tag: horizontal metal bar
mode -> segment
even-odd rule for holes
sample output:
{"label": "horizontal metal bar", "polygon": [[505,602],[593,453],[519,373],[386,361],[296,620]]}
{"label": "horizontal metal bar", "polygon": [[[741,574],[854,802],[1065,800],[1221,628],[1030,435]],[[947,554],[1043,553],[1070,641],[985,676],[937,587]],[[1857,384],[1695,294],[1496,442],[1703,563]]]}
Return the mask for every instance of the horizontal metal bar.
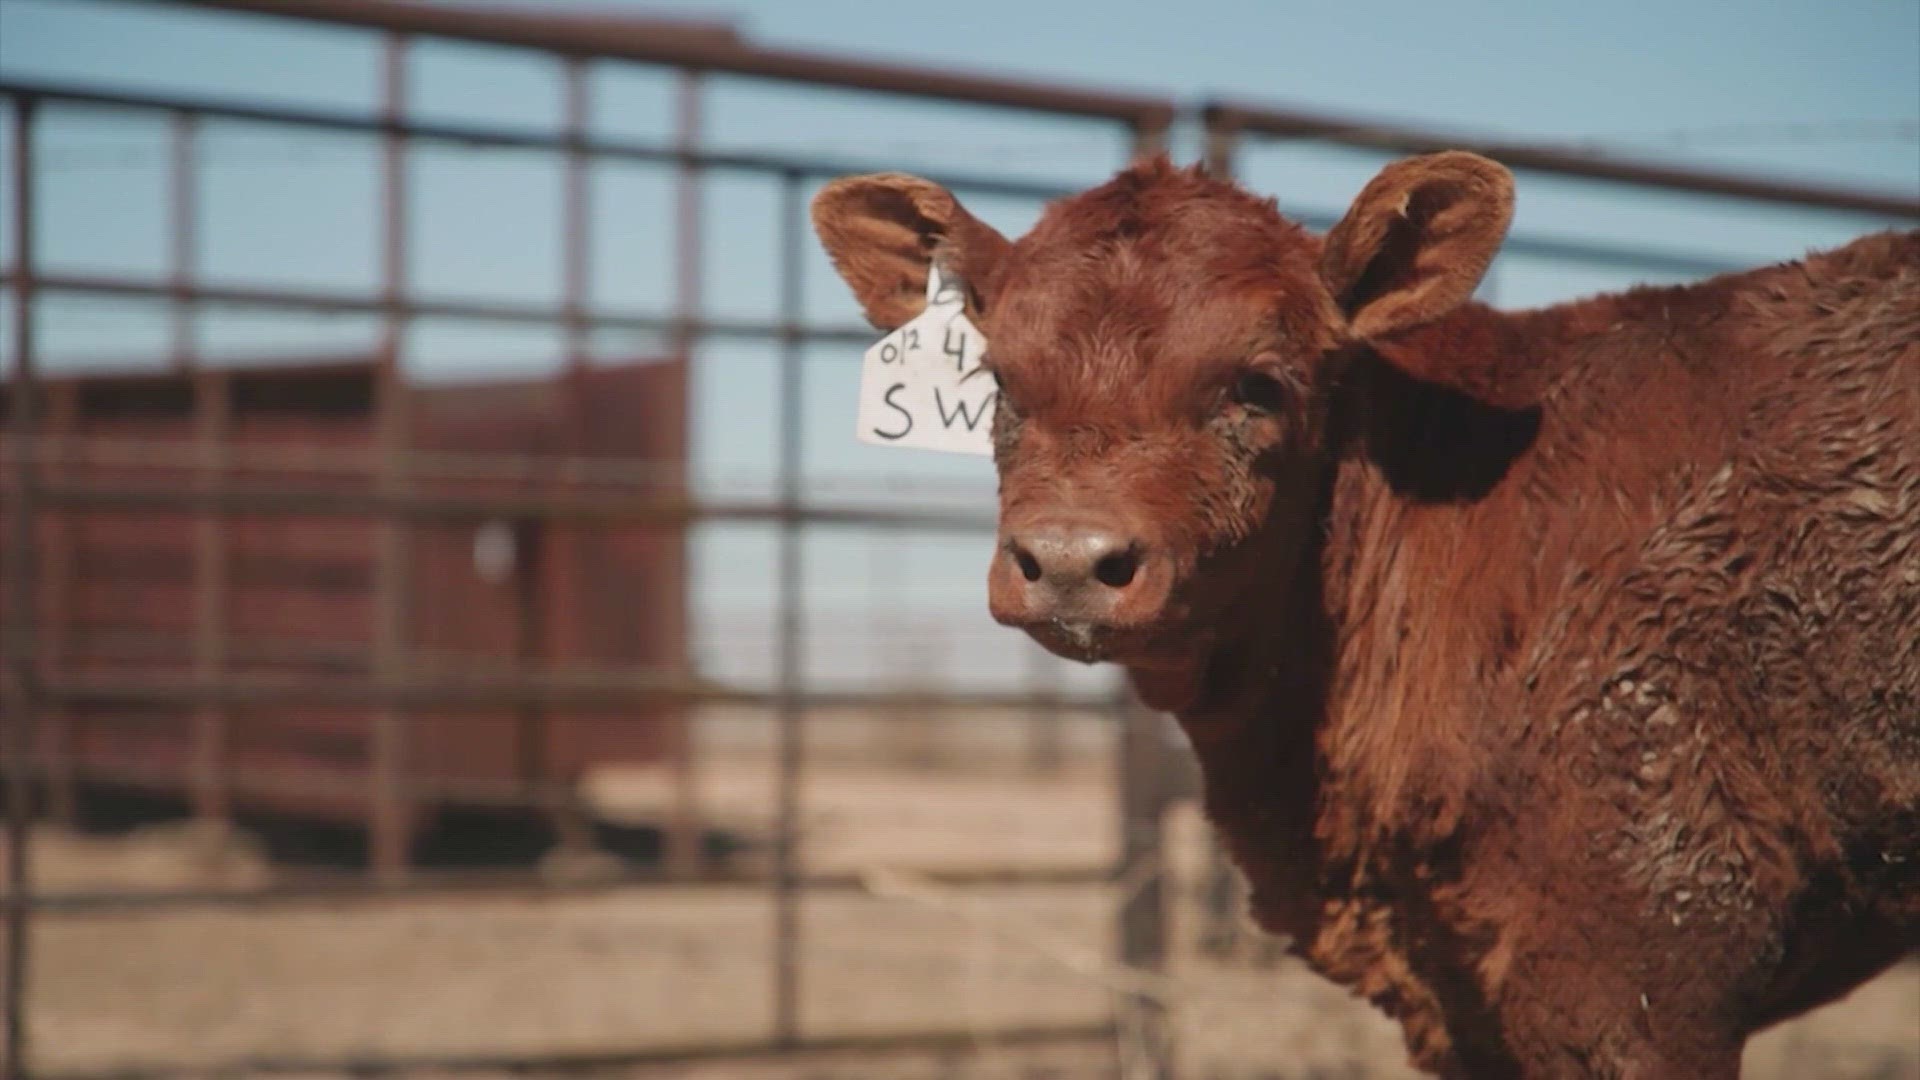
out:
{"label": "horizontal metal bar", "polygon": [[1248,104],[1213,102],[1202,107],[1202,117],[1211,128],[1258,135],[1329,142],[1352,147],[1410,153],[1467,150],[1493,158],[1512,168],[1624,184],[1811,208],[1872,214],[1907,219],[1920,219],[1920,198],[1902,193],[1867,191],[1607,157],[1561,148],[1353,120]]}
{"label": "horizontal metal bar", "polygon": [[605,18],[583,19],[545,13],[492,11],[386,0],[141,0],[175,7],[182,3],[204,8],[304,19],[328,24],[555,52],[571,56],[661,64],[743,76],[1023,110],[1077,115],[1141,123],[1166,123],[1176,110],[1170,100],[1158,97],[1091,90],[1030,81],[970,75],[926,67],[883,64],[806,52],[760,48],[738,40],[713,40],[718,34],[690,35],[654,21],[622,33],[619,24]]}
{"label": "horizontal metal bar", "polygon": [[[591,711],[650,707],[669,701],[772,707],[784,699],[774,692],[720,684],[706,680],[637,672],[617,678],[483,677],[420,679],[386,685],[370,681],[231,678],[217,682],[154,679],[50,678],[42,693],[47,706],[74,709],[215,707],[245,709],[299,706],[487,711],[532,708]],[[855,691],[806,690],[799,695],[800,705],[808,710],[945,712],[1032,709],[1041,703],[1031,692]],[[1055,708],[1101,711],[1111,707],[1105,696],[1051,698],[1047,704]]]}
{"label": "horizontal metal bar", "polygon": [[[774,156],[720,153],[688,154],[668,147],[604,140],[575,141],[556,134],[521,132],[451,124],[411,123],[393,124],[367,116],[251,106],[199,99],[109,92],[50,84],[0,81],[0,94],[19,93],[77,104],[187,112],[239,120],[292,124],[361,133],[397,130],[419,137],[473,145],[560,151],[578,146],[587,153],[654,162],[694,161],[707,167],[771,174],[797,171],[820,178],[890,170],[882,163],[843,161],[798,161]],[[225,297],[203,297],[204,288],[159,292],[160,282],[136,284],[132,280],[68,275],[39,279],[43,289],[154,296],[183,300],[212,299],[229,303],[299,307],[330,312],[385,312],[375,299],[310,290],[222,288]],[[1502,249],[1527,256],[1575,261],[1596,266],[1704,276],[1739,268],[1738,262],[1577,239],[1513,234]],[[408,302],[423,315],[559,325],[570,313],[560,309],[486,302],[442,300]],[[1048,200],[1071,194],[1071,187],[1011,182],[993,177],[938,172],[926,176],[960,192]],[[613,312],[581,312],[577,316],[588,325],[665,332],[680,328],[670,317]],[[780,324],[709,320],[693,326],[693,332],[741,337],[776,338],[786,331]],[[860,326],[809,331],[805,336],[863,343],[872,340],[872,332]],[[1325,230],[1337,219],[1331,214],[1295,214],[1303,224]]]}
{"label": "horizontal metal bar", "polygon": [[[220,770],[218,780],[229,796],[357,800],[366,797],[369,783],[363,761],[345,757],[330,764],[317,763],[307,768],[236,766]],[[479,777],[409,777],[394,782],[394,794],[423,803],[450,803],[499,808],[551,808],[576,805],[575,788],[564,780],[504,780]],[[190,765],[96,753],[30,754],[26,765],[33,774],[75,776],[103,783],[185,790],[195,778]],[[663,723],[661,717],[598,718],[596,727],[612,723]]]}
{"label": "horizontal metal bar", "polygon": [[[1757,265],[1760,259],[1745,262],[1730,258],[1711,257],[1582,239],[1510,232],[1500,245],[1500,253],[1574,263],[1585,267],[1660,273],[1688,277],[1706,277]],[[1326,231],[1338,222],[1341,214],[1290,209],[1287,216],[1312,229]]]}
{"label": "horizontal metal bar", "polygon": [[[530,871],[415,868],[405,880],[385,880],[353,873],[302,874],[296,879],[243,888],[217,889],[67,890],[31,893],[27,903],[36,911],[52,915],[89,916],[158,909],[199,908],[247,908],[318,903],[367,903],[436,896],[548,899],[638,891],[768,889],[772,882],[767,872],[701,868],[689,871],[631,870],[577,879],[551,879]],[[916,875],[946,888],[1096,887],[1114,882],[1112,864],[1067,866],[986,866],[915,870]],[[866,879],[855,872],[802,874],[800,887],[812,891],[838,893],[865,891]]]}
{"label": "horizontal metal bar", "polygon": [[284,1074],[368,1077],[447,1073],[471,1073],[564,1076],[628,1076],[633,1069],[793,1058],[797,1054],[867,1054],[888,1052],[946,1054],[977,1052],[982,1049],[1112,1042],[1116,1032],[1111,1022],[1071,1025],[810,1036],[787,1039],[712,1040],[695,1043],[568,1053],[475,1055],[394,1054],[368,1057],[320,1058],[253,1057],[220,1065],[142,1065],[90,1070],[35,1070],[37,1080],[206,1080]]}
{"label": "horizontal metal bar", "polygon": [[[709,319],[678,320],[674,317],[600,311],[567,312],[563,308],[483,300],[401,298],[393,301],[376,295],[305,288],[171,283],[159,280],[80,274],[36,274],[32,283],[41,293],[65,293],[245,307],[257,307],[340,315],[397,313],[406,318],[437,318],[561,327],[574,319],[593,329],[619,329],[666,333],[682,329],[705,336],[774,340],[796,335],[805,340],[871,344],[877,332],[861,327],[796,327],[773,321]],[[0,286],[13,282],[16,272],[0,270]]]}
{"label": "horizontal metal bar", "polygon": [[[478,148],[547,151],[576,151],[591,157],[669,165],[692,165],[719,172],[745,172],[768,176],[797,175],[818,178],[894,170],[883,163],[713,150],[696,151],[664,144],[450,122],[386,118],[370,114],[283,106],[263,106],[222,99],[110,90],[72,84],[10,79],[0,81],[0,96],[15,96],[78,107],[180,113],[225,120],[296,127],[348,134],[398,134],[412,139]],[[992,175],[941,170],[924,175],[962,193],[1045,200],[1071,193],[1070,187],[1020,181]]]}
{"label": "horizontal metal bar", "polygon": [[[142,487],[55,480],[35,490],[41,505],[50,508],[102,510],[166,510],[285,515],[396,517],[425,522],[464,522],[494,519],[558,521],[588,524],[676,527],[699,522],[780,522],[792,520],[815,526],[892,529],[991,534],[996,524],[990,515],[929,510],[811,504],[793,508],[780,501],[671,501],[659,498],[575,498],[562,495],[466,495],[411,491],[403,494],[377,490],[303,490],[280,484],[270,487]],[[0,493],[11,494],[9,485],[0,485]]]}
{"label": "horizontal metal bar", "polygon": [[[37,446],[35,458],[44,466],[79,468],[108,466],[141,470],[177,470],[203,475],[236,471],[257,478],[272,472],[364,479],[377,470],[390,467],[409,477],[429,480],[523,485],[532,482],[577,492],[587,489],[629,497],[668,485],[678,489],[687,485],[686,464],[670,459],[627,457],[600,458],[542,452],[504,451],[377,450],[369,447],[248,445],[243,462],[231,456],[209,459],[199,447],[185,442],[89,435]],[[841,491],[876,497],[940,497],[983,507],[996,504],[993,488],[972,482],[893,474],[813,473],[806,480],[812,492]],[[743,470],[703,474],[702,481],[718,488],[772,486],[767,476]],[[177,377],[147,372],[101,374],[95,371],[41,379],[41,386],[108,381],[124,376],[134,380]],[[271,378],[286,369],[277,365],[241,373]],[[0,455],[11,451],[0,413]]]}
{"label": "horizontal metal bar", "polygon": [[1573,263],[1587,267],[1634,271],[1650,271],[1685,277],[1705,277],[1758,265],[1761,260],[1739,261],[1728,258],[1708,257],[1579,239],[1549,237],[1523,233],[1510,233],[1501,244],[1499,253]]}
{"label": "horizontal metal bar", "polygon": [[[244,462],[230,455],[210,459],[199,446],[179,441],[88,435],[36,447],[36,460],[47,466],[174,469],[200,473],[243,472],[257,476],[264,472],[319,473],[363,480],[380,469],[395,467],[410,477],[448,481],[582,485],[630,490],[686,482],[686,465],[675,460],[631,457],[597,458],[574,454],[516,450],[462,451],[415,449],[384,451],[369,447],[344,447],[332,445],[248,446]],[[180,377],[172,372],[89,370],[40,379],[41,386],[110,384],[116,380],[172,380]],[[236,377],[260,376],[271,379],[288,369],[276,365],[233,372]],[[0,447],[6,447],[4,426],[0,426]],[[846,476],[828,482],[846,484]]]}
{"label": "horizontal metal bar", "polygon": [[482,710],[528,708],[610,710],[647,708],[678,700],[747,705],[764,696],[691,681],[636,677],[617,683],[521,679],[423,680],[384,685],[372,682],[232,678],[216,683],[186,681],[96,678],[50,679],[43,696],[51,707],[90,710],[208,707],[230,709],[301,707]]}
{"label": "horizontal metal bar", "polygon": [[[402,298],[396,305],[379,296],[304,288],[193,284],[183,285],[154,280],[75,274],[36,275],[35,287],[44,292],[281,309],[327,314],[383,314],[395,306],[406,317],[452,319],[560,327],[574,319],[590,328],[634,330],[666,334],[683,328],[694,334],[725,338],[773,341],[796,335],[803,340],[865,346],[875,340],[876,331],[860,326],[791,327],[777,321],[699,318],[682,323],[669,316],[588,310],[570,313],[560,308],[496,301]],[[1739,262],[1588,241],[1511,235],[1501,249],[1515,255],[1568,261],[1590,266],[1702,277],[1742,268]],[[1329,215],[1296,215],[1303,224],[1321,229],[1335,220]],[[12,280],[12,273],[0,270],[0,286]]]}
{"label": "horizontal metal bar", "polygon": [[[189,629],[147,629],[108,624],[78,623],[63,627],[69,656],[105,663],[121,659],[183,659],[189,655],[195,636]],[[289,637],[250,632],[234,634],[221,642],[238,667],[247,662],[256,672],[272,665],[321,664],[333,671],[365,663],[366,639]],[[821,613],[813,620],[838,636],[865,633],[884,636],[895,644],[919,636],[926,641],[949,642],[961,636],[1006,636],[1006,629],[990,625],[962,628],[951,626],[949,614],[933,610],[904,615],[882,615],[864,607]],[[409,657],[416,670],[436,676],[456,677],[464,673],[494,673],[516,669],[499,654],[418,646],[410,650]],[[773,632],[763,613],[729,611],[697,620],[708,635],[718,640]],[[542,663],[537,669],[565,677],[581,674],[603,678],[622,669],[603,665]]]}
{"label": "horizontal metal bar", "polygon": [[[336,764],[297,768],[265,768],[237,767],[220,770],[219,782],[230,795],[360,800],[366,796],[369,784],[365,768],[357,761],[343,761]],[[425,801],[456,802],[481,806],[529,808],[567,805],[572,788],[564,782],[532,780],[492,780],[484,778],[437,777],[413,779],[397,785],[402,794]],[[186,789],[195,778],[190,766],[95,753],[37,754],[30,759],[33,770],[43,775],[52,772],[111,784]],[[652,718],[636,718],[644,722],[659,722]]]}

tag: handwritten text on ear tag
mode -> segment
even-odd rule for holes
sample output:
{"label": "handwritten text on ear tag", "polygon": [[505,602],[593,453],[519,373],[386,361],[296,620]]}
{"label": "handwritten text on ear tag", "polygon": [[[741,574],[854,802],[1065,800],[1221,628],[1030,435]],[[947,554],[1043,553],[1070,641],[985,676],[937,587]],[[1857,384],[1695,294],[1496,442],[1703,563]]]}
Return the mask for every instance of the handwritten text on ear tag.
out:
{"label": "handwritten text on ear tag", "polygon": [[865,352],[859,394],[857,437],[867,443],[989,455],[996,385],[979,366],[987,343],[965,314],[965,292],[958,282],[944,277],[936,263],[929,269],[927,306],[921,314],[885,336]]}

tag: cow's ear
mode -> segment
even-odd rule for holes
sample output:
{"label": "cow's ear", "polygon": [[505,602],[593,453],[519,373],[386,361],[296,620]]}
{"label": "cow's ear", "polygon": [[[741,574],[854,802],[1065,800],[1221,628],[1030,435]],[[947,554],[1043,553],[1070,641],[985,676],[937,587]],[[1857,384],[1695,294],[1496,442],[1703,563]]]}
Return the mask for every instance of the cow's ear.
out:
{"label": "cow's ear", "polygon": [[1437,319],[1469,299],[1502,242],[1513,214],[1512,175],[1497,162],[1466,152],[1445,152],[1403,160],[1387,166],[1364,188],[1342,220],[1325,236],[1320,274],[1346,316],[1351,334],[1360,340],[1377,339]]}
{"label": "cow's ear", "polygon": [[839,273],[851,288],[871,324],[889,331],[924,311],[929,263],[938,258],[944,271],[965,283],[972,294],[979,295],[988,285],[1009,244],[1002,235],[967,212],[950,192],[935,183],[909,175],[889,173],[843,178],[829,183],[813,198],[811,212],[815,231]]}

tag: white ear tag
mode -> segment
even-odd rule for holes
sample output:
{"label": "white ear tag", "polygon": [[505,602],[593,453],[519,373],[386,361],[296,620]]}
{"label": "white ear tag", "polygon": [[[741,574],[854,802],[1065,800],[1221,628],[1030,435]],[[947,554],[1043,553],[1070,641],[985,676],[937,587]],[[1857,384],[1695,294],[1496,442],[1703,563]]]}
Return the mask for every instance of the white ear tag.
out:
{"label": "white ear tag", "polygon": [[857,437],[867,443],[989,455],[996,386],[979,365],[987,347],[984,338],[965,315],[965,291],[933,265],[928,274],[928,303],[924,312],[885,336],[865,352],[859,394]]}

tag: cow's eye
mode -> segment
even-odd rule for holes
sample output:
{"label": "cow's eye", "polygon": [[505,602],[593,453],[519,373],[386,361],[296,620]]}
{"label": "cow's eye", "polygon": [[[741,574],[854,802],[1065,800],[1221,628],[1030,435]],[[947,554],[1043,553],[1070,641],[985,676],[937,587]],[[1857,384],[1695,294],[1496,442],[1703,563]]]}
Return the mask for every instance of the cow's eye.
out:
{"label": "cow's eye", "polygon": [[1287,389],[1280,379],[1270,373],[1259,370],[1248,370],[1239,375],[1233,388],[1232,396],[1237,403],[1251,410],[1264,413],[1277,413],[1286,406]]}

